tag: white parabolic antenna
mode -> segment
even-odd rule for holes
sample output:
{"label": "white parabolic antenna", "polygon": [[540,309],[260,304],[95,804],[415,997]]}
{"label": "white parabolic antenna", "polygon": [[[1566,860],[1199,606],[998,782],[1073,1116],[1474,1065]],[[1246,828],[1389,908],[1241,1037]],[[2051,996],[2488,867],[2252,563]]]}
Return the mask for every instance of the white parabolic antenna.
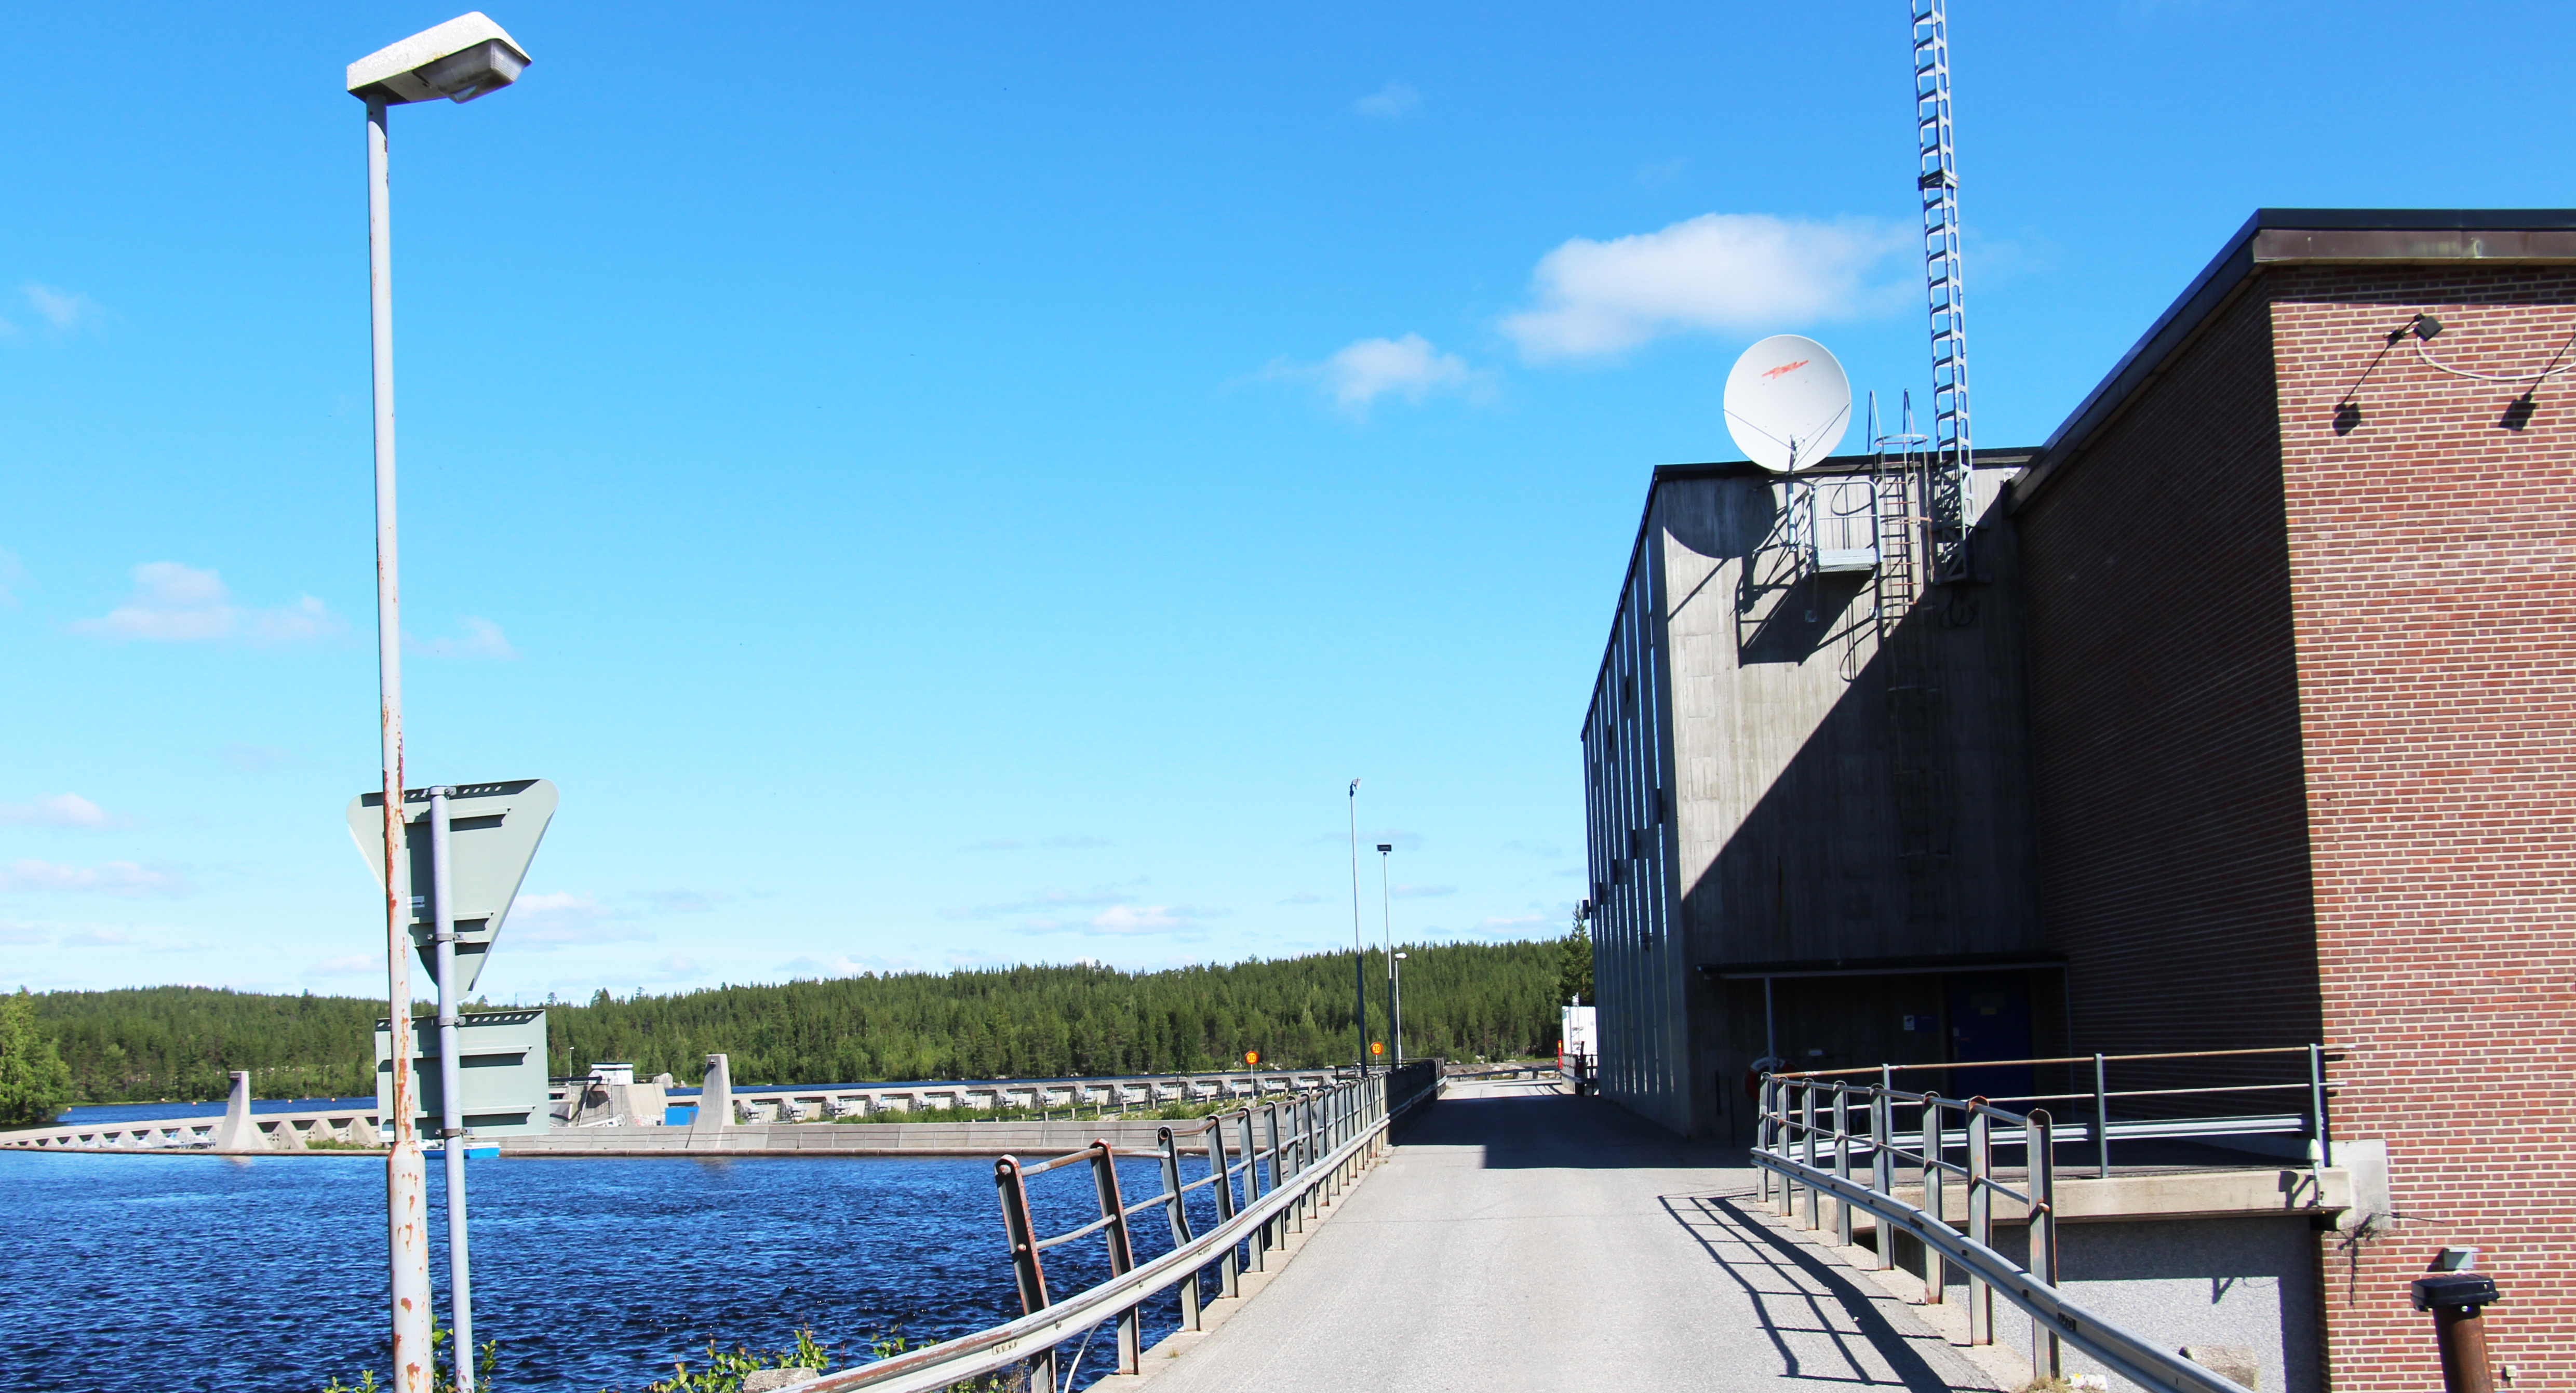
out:
{"label": "white parabolic antenna", "polygon": [[1723,405],[1730,436],[1751,460],[1773,471],[1786,472],[1807,468],[1825,459],[1842,440],[1850,421],[1851,395],[1847,376],[1835,357],[1814,339],[1783,333],[1766,338],[1749,347],[1736,361],[1726,384]]}

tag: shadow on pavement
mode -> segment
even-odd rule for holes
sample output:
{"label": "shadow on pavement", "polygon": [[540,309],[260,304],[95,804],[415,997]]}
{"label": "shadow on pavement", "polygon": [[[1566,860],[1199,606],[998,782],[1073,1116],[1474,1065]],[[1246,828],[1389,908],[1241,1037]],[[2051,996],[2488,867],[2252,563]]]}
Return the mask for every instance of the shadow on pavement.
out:
{"label": "shadow on pavement", "polygon": [[[1911,1393],[1948,1393],[1961,1386],[1935,1369],[1871,1297],[1852,1284],[1851,1278],[1799,1243],[1779,1235],[1728,1196],[1664,1196],[1661,1204],[1720,1268],[1743,1288],[1788,1377],[1821,1382],[1907,1389]],[[1982,1380],[1965,1386],[1986,1387]]]}
{"label": "shadow on pavement", "polygon": [[1628,1168],[1732,1166],[1744,1164],[1741,1148],[1683,1139],[1601,1098],[1532,1090],[1525,1094],[1442,1098],[1400,1134],[1402,1143],[1414,1146],[1474,1146],[1482,1148],[1485,1169],[1556,1168]]}

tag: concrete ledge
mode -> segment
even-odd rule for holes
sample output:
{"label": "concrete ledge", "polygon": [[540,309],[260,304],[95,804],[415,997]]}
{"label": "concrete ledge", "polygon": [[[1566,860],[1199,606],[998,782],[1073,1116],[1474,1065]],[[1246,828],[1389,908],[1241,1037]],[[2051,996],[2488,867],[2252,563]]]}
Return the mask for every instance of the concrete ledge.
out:
{"label": "concrete ledge", "polygon": [[[2061,1172],[2056,1182],[2058,1216],[2064,1222],[2223,1217],[2265,1214],[2308,1213],[2326,1217],[2352,1205],[2353,1186],[2350,1171],[2340,1168],[2314,1171],[2304,1168],[2248,1168],[2240,1170],[2176,1172],[2072,1178]],[[2028,1220],[2027,1205],[1999,1195],[1991,1199],[1994,1223],[2023,1226]],[[1945,1217],[1964,1229],[1963,1185],[1955,1181],[1945,1189]],[[1898,1185],[1893,1193],[1906,1203],[1920,1205],[1923,1189],[1918,1185]],[[1865,1211],[1855,1211],[1855,1226],[1866,1229],[1873,1223]],[[2005,1175],[1997,1178],[2010,1188],[2023,1188],[2019,1177]]]}

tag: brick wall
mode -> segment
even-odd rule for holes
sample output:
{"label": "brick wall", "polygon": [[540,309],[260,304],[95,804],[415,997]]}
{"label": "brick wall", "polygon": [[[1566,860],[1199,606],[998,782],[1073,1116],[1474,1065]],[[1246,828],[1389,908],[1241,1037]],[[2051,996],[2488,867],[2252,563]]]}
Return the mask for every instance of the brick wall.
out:
{"label": "brick wall", "polygon": [[2266,305],[2251,296],[2220,313],[2143,400],[2016,514],[2027,586],[2027,661],[2042,922],[2049,946],[2066,954],[2073,1049],[2117,1053],[2305,1044],[2319,1037],[2291,589]]}
{"label": "brick wall", "polygon": [[[2576,1389],[2576,1181],[2566,1165],[2576,1090],[2576,763],[2576,373],[2536,391],[2528,420],[2506,418],[2520,388],[2443,375],[2400,344],[2353,390],[2390,331],[2420,309],[2447,326],[2429,351],[2452,366],[2496,375],[2533,371],[2576,332],[2576,270],[2316,269],[2266,278],[2277,370],[2292,619],[2296,636],[2320,982],[2327,1038],[2349,1050],[2336,1116],[2339,1135],[2387,1140],[2394,1207],[2407,1218],[2356,1250],[2323,1242],[2329,1357],[2339,1391],[2440,1387],[2427,1318],[2408,1309],[2404,1287],[2445,1243],[2478,1246],[2506,1296],[2486,1319],[2494,1360],[2514,1367],[2514,1389]],[[2358,413],[2337,430],[2336,407],[2348,394]]]}

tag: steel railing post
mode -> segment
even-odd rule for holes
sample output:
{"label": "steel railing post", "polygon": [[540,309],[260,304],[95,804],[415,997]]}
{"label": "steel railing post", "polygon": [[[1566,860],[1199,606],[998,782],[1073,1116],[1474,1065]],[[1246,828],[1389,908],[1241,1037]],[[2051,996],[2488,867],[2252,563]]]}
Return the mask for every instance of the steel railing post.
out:
{"label": "steel railing post", "polygon": [[[1257,1149],[1252,1107],[1247,1106],[1240,1115],[1238,1131],[1238,1149],[1242,1162],[1244,1206],[1248,1208],[1257,1204],[1261,1196],[1260,1154]],[[1264,1271],[1264,1256],[1268,1227],[1265,1223],[1246,1237],[1247,1270]]]}
{"label": "steel railing post", "polygon": [[2094,1057],[2094,1092],[2097,1153],[2097,1169],[2100,1177],[2106,1179],[2112,1174],[2109,1153],[2107,1098],[2107,1073],[2105,1056],[2098,1051]]}
{"label": "steel railing post", "polygon": [[[1159,1157],[1167,1220],[1175,1247],[1186,1246],[1194,1236],[1187,1214],[1173,1129],[1167,1125],[1158,1128]],[[1182,1279],[1179,1288],[1181,1329],[1198,1330],[1202,1328],[1200,1319],[1201,1297],[1199,1273],[1195,1269]]]}
{"label": "steel railing post", "polygon": [[[1205,1135],[1217,1212],[1217,1221],[1220,1228],[1232,1220],[1236,1212],[1232,1182],[1225,1160],[1225,1130],[1222,1119],[1211,1119]],[[1220,1259],[1220,1295],[1229,1298],[1238,1296],[1239,1262],[1237,1244],[1227,1244]]]}
{"label": "steel railing post", "polygon": [[[2051,1119],[2044,1110],[2034,1109],[2026,1115],[2025,1140],[2030,1207],[2027,1233],[2029,1253],[2026,1268],[2040,1285],[2054,1287],[2059,1283],[2054,1185],[2053,1137]],[[2046,1326],[2034,1315],[2032,1322],[2031,1360],[2035,1379],[2054,1380],[2062,1374],[2060,1339],[2054,1327]]]}
{"label": "steel railing post", "polygon": [[[1834,1157],[1836,1178],[1847,1183],[1851,1177],[1850,1137],[1848,1111],[1848,1084],[1838,1079],[1833,1086]],[[1835,1231],[1838,1246],[1847,1249],[1853,1245],[1853,1206],[1849,1201],[1837,1198],[1835,1205],[1837,1222]]]}
{"label": "steel railing post", "polygon": [[[1817,1136],[1815,1114],[1815,1080],[1801,1080],[1801,1127],[1803,1147],[1802,1163],[1811,1170],[1817,1165]],[[1809,1184],[1804,1187],[1804,1229],[1811,1232],[1820,1228],[1819,1195],[1816,1185]]]}
{"label": "steel railing post", "polygon": [[[1990,1123],[1983,1097],[1975,1097],[1966,1104],[1967,1123],[1966,1190],[1968,1236],[1977,1243],[1992,1247],[1992,1165]],[[1969,1344],[1992,1344],[1993,1293],[1988,1283],[1971,1267],[1967,1275]]]}
{"label": "steel railing post", "polygon": [[[1093,1143],[1093,1171],[1101,1214],[1106,1223],[1104,1231],[1112,1279],[1123,1276],[1134,1267],[1133,1252],[1112,1151],[1106,1140]],[[1117,1349],[1120,1373],[1136,1374],[1141,1366],[1140,1304],[1132,1304],[1121,1309],[1117,1316]]]}
{"label": "steel railing post", "polygon": [[[1270,1168],[1270,1186],[1274,1191],[1287,1183],[1286,1159],[1281,1140],[1280,1103],[1273,1100],[1265,1110],[1265,1130]],[[1284,1211],[1265,1225],[1263,1236],[1263,1265],[1267,1269],[1269,1252],[1284,1243],[1288,1221]]]}
{"label": "steel railing post", "polygon": [[[1924,1096],[1921,1122],[1923,1167],[1922,1172],[1922,1206],[1931,1223],[1946,1225],[1946,1172],[1942,1169],[1943,1143],[1940,1102],[1938,1094],[1927,1090]],[[1946,1298],[1946,1260],[1939,1249],[1928,1243],[1924,1246],[1925,1305],[1943,1304]]]}
{"label": "steel railing post", "polygon": [[[1757,1089],[1757,1109],[1754,1148],[1758,1153],[1771,1154],[1772,1123],[1771,1118],[1776,1085],[1767,1072],[1761,1079]],[[1769,1167],[1758,1167],[1758,1200],[1768,1207],[1774,1200],[1774,1175]]]}
{"label": "steel railing post", "polygon": [[[996,1182],[1023,1313],[1032,1314],[1051,1304],[1019,1163],[1015,1157],[1005,1156],[996,1161]],[[1055,1351],[1051,1345],[1028,1359],[1027,1371],[1031,1393],[1053,1393],[1055,1377]]]}
{"label": "steel railing post", "polygon": [[2320,1168],[2332,1168],[2333,1162],[2330,1117],[2321,1044],[2312,1043],[2309,1047],[2311,1133],[2314,1143],[2315,1165]]}
{"label": "steel railing post", "polygon": [[[1894,1189],[1894,1163],[1890,1148],[1892,1140],[1892,1100],[1888,1087],[1883,1084],[1874,1090],[1872,1112],[1872,1188],[1878,1194],[1892,1197]],[[1872,1219],[1876,1250],[1875,1270],[1890,1271],[1894,1267],[1893,1244],[1894,1224],[1883,1216],[1874,1214]]]}
{"label": "steel railing post", "polygon": [[[1791,1086],[1786,1080],[1775,1080],[1773,1084],[1773,1153],[1785,1162],[1792,1157],[1791,1132],[1788,1097]],[[1784,1172],[1777,1179],[1777,1189],[1774,1195],[1776,1215],[1785,1220],[1792,1216],[1794,1207],[1794,1185]]]}

